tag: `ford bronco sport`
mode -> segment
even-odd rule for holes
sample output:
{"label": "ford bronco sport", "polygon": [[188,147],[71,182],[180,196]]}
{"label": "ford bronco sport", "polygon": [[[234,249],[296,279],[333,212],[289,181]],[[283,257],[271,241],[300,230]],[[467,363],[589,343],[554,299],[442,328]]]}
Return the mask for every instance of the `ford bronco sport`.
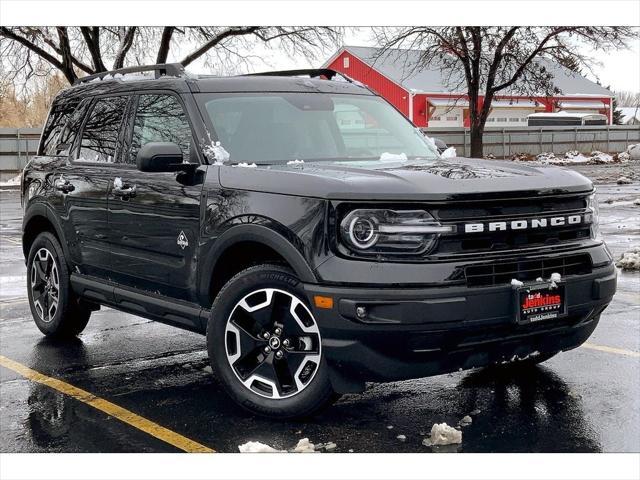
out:
{"label": "ford bronco sport", "polygon": [[55,97],[37,154],[24,169],[22,188],[24,213],[23,246],[28,272],[28,296],[36,326],[46,335],[58,337],[77,335],[84,329],[92,312],[104,305],[206,335],[211,366],[231,397],[250,411],[279,418],[308,415],[343,393],[363,391],[366,381],[380,382],[421,377],[510,361],[536,363],[581,344],[590,336],[615,292],[616,274],[611,255],[598,234],[598,210],[591,182],[575,172],[550,166],[459,158],[442,160],[432,142],[387,102],[364,86],[330,70],[304,70],[229,77],[187,75],[179,64],[169,64],[125,69],[86,77]]}

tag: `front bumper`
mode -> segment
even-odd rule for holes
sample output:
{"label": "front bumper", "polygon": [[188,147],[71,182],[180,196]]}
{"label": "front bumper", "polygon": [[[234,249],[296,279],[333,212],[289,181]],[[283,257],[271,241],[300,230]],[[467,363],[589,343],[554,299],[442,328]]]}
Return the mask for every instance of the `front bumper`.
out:
{"label": "front bumper", "polygon": [[[583,343],[595,329],[601,312],[610,302],[616,290],[616,270],[612,264],[593,269],[591,274],[564,278],[569,315],[560,319],[519,326],[515,320],[514,289],[509,285],[470,288],[463,286],[417,288],[383,287],[355,288],[304,284],[312,306],[314,294],[334,297],[334,307],[330,310],[312,307],[323,337],[323,350],[331,370],[335,388],[342,392],[362,390],[365,381],[390,381],[434,375],[491,364],[514,356],[523,357],[536,351],[543,353],[572,349]],[[365,318],[357,318],[356,307],[364,307],[368,313]]]}

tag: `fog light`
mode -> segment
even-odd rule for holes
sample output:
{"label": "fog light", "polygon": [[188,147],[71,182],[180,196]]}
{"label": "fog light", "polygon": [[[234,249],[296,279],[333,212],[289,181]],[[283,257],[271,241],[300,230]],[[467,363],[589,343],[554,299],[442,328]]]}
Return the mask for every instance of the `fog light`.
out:
{"label": "fog light", "polygon": [[366,307],[362,306],[358,306],[356,309],[356,316],[361,319],[365,318],[367,314],[367,312]]}

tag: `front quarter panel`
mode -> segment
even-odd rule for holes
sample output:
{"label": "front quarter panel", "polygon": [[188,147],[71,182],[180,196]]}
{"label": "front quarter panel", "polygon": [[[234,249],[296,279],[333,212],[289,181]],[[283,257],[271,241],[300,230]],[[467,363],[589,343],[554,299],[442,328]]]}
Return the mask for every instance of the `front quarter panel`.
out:
{"label": "front quarter panel", "polygon": [[314,269],[331,255],[326,239],[325,222],[327,211],[327,202],[321,199],[209,187],[207,192],[201,236],[200,256],[203,260],[200,277],[199,294],[205,297],[208,293],[208,283],[215,263],[226,248],[240,241],[255,241],[266,244],[283,256],[302,280],[306,282],[315,282]]}

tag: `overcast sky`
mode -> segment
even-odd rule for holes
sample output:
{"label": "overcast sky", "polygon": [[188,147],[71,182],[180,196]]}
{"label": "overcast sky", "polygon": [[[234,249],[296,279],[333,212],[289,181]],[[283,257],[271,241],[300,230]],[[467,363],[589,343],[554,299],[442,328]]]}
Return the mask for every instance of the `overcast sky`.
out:
{"label": "overcast sky", "polygon": [[[627,51],[591,52],[597,63],[594,67],[593,74],[587,72],[586,76],[593,80],[599,79],[603,86],[610,86],[611,90],[640,92],[640,40],[636,40],[632,48]],[[259,49],[252,52],[256,57],[251,62],[252,70],[257,71],[271,69],[286,69],[319,67],[333,52],[327,52],[319,57],[315,62],[299,57],[293,58],[276,50],[264,49]],[[345,45],[362,46],[375,45],[369,29],[363,28],[359,30],[348,32],[345,38]],[[188,70],[199,73],[205,71],[202,65],[196,62]],[[239,67],[244,73],[245,68]],[[263,58],[263,63],[258,59]]]}

